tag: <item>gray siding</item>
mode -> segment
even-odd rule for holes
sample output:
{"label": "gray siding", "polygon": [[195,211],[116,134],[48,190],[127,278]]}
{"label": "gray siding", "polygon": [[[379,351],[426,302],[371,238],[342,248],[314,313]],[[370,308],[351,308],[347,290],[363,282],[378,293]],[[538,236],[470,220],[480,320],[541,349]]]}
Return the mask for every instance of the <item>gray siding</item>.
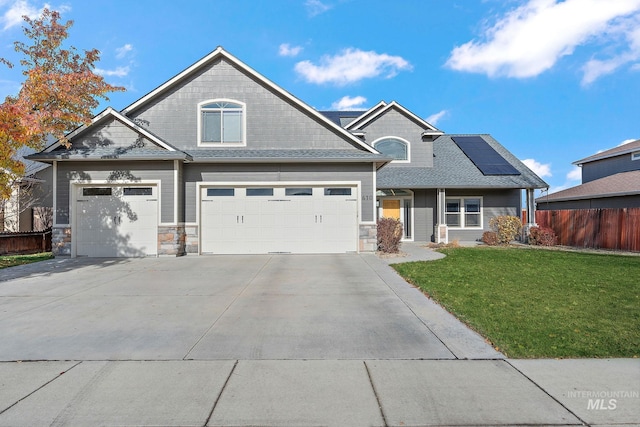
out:
{"label": "gray siding", "polygon": [[623,155],[596,161],[587,163],[582,166],[582,182],[583,184],[600,178],[616,174],[621,172],[625,172],[635,170],[640,170],[640,160],[631,160],[631,152]]}
{"label": "gray siding", "polygon": [[375,200],[375,192],[372,166],[368,164],[354,164],[341,163],[337,164],[189,164],[185,166],[184,174],[186,222],[195,222],[198,199],[196,183],[204,181],[209,182],[281,182],[294,181],[315,182],[340,181],[361,182],[361,206],[362,215],[361,222],[374,221],[374,212],[372,200]]}
{"label": "gray siding", "polygon": [[542,201],[537,203],[537,210],[562,210],[585,209],[596,209],[615,208],[613,209],[625,208],[640,207],[640,195],[632,195],[634,196],[611,197],[580,200],[565,201],[547,202]]}
{"label": "gray siding", "polygon": [[437,194],[436,190],[414,190],[414,241],[433,241],[434,239],[435,224],[437,221],[437,212],[436,208],[437,198]]}
{"label": "gray siding", "polygon": [[178,194],[177,200],[178,200],[178,214],[177,223],[185,223],[185,202],[184,179],[184,164],[181,162],[176,162],[178,171],[178,187],[176,190]]}
{"label": "gray siding", "polygon": [[446,190],[446,197],[465,196],[483,196],[483,230],[463,230],[449,229],[449,241],[456,239],[463,241],[473,241],[480,240],[484,231],[490,230],[489,221],[494,217],[504,215],[508,215],[520,217],[522,204],[521,200],[522,194],[521,190],[517,189],[510,189],[506,190]]}
{"label": "gray siding", "polygon": [[128,148],[126,147],[139,147],[143,145],[148,148],[156,148],[159,150],[164,150],[124,124],[117,120],[111,119],[104,124],[92,127],[86,132],[73,139],[72,148],[79,148],[114,147]]}
{"label": "gray siding", "polygon": [[[521,190],[517,189],[497,190],[446,190],[447,197],[464,197],[481,196],[483,200],[483,230],[463,230],[449,229],[449,240],[458,239],[462,241],[474,241],[481,238],[483,232],[490,229],[489,222],[492,217],[503,215],[520,216],[521,208]],[[435,229],[437,221],[437,191],[434,189],[414,190],[414,241],[435,241]]]}
{"label": "gray siding", "polygon": [[410,157],[411,163],[393,163],[386,167],[403,167],[410,166],[433,167],[433,141],[423,141],[421,134],[425,129],[396,110],[392,109],[385,114],[366,125],[362,130],[366,132],[365,138],[367,143],[371,145],[376,140],[383,137],[392,136],[399,137],[410,142]]}
{"label": "gray siding", "polygon": [[44,182],[36,184],[33,188],[33,193],[29,198],[34,199],[32,204],[36,207],[53,207],[53,190],[52,186],[53,180],[53,167],[50,166],[42,170],[41,170],[34,174],[34,178],[44,181]]}
{"label": "gray siding", "polygon": [[246,136],[248,149],[328,148],[348,148],[353,146],[337,130],[329,129],[328,125],[295,106],[275,92],[265,87],[225,60],[221,59],[199,71],[191,79],[185,79],[180,83],[128,115],[132,118],[136,118],[147,124],[149,130],[181,149],[191,149],[197,147],[197,128],[198,102],[220,98],[232,99],[246,104]]}
{"label": "gray siding", "polygon": [[174,222],[174,185],[173,162],[139,162],[59,162],[57,174],[57,199],[56,224],[70,224],[69,210],[70,206],[70,180],[80,180],[88,182],[99,180],[113,181],[114,183],[125,180],[129,181],[160,180],[161,184],[160,202],[161,206],[160,221],[167,223]]}

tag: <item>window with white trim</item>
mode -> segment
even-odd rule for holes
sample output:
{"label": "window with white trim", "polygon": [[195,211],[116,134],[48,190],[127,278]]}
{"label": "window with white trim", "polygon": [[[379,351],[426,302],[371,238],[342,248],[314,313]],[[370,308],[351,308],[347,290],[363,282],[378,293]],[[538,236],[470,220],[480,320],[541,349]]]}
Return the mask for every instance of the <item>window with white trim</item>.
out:
{"label": "window with white trim", "polygon": [[631,155],[632,160],[640,160],[640,151],[636,151],[638,152],[633,152]]}
{"label": "window with white trim", "polygon": [[398,138],[392,137],[385,137],[373,143],[373,147],[381,153],[394,159],[394,161],[409,161],[409,143]]}
{"label": "window with white trim", "polygon": [[200,103],[198,109],[199,141],[199,145],[217,145],[221,144],[238,145],[245,145],[245,108],[244,104],[237,101],[227,100],[213,100]]}
{"label": "window with white trim", "polygon": [[447,197],[445,211],[447,227],[456,228],[482,228],[483,221],[482,216],[482,198],[478,197]]}

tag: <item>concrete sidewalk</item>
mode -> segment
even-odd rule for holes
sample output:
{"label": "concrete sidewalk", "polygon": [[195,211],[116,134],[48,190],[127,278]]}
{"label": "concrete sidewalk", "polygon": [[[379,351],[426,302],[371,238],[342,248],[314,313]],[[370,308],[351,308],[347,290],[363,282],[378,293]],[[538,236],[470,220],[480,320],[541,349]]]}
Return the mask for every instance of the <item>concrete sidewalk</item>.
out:
{"label": "concrete sidewalk", "polygon": [[[188,257],[179,259],[109,260],[59,260],[10,270],[0,278],[0,345],[0,371],[0,426],[263,426],[558,425],[640,425],[640,359],[573,360],[507,360],[480,337],[403,280],[387,265],[395,260],[364,254],[338,256],[296,256]],[[433,259],[441,255],[417,244],[404,244],[402,262]],[[205,283],[213,275],[224,280]],[[310,271],[318,271],[313,277],[303,277]],[[152,277],[155,285],[144,284]]]}
{"label": "concrete sidewalk", "polygon": [[640,415],[639,385],[640,366],[637,360],[618,359],[614,360],[241,360],[215,361],[98,361],[16,362],[0,363],[0,426],[256,426],[312,426],[519,425],[637,425]]}

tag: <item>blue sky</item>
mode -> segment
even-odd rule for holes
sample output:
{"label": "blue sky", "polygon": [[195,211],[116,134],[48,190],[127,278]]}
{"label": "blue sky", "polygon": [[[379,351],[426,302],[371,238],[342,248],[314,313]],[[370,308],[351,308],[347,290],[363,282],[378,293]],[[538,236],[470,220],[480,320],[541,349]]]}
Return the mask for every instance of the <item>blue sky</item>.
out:
{"label": "blue sky", "polygon": [[[640,137],[640,0],[268,0],[101,1],[63,0],[46,3],[35,0],[0,0],[0,56],[15,61],[12,42],[22,38],[21,15],[36,17],[44,6],[61,11],[64,20],[74,20],[68,42],[80,49],[98,48],[102,54],[97,69],[109,83],[125,86],[128,92],[112,94],[110,102],[100,105],[122,109],[219,46],[316,109],[366,109],[382,101],[396,101],[447,133],[490,133],[551,185],[550,192],[580,184],[580,173],[571,162]],[[0,95],[16,94],[21,80],[20,69],[0,70]]]}

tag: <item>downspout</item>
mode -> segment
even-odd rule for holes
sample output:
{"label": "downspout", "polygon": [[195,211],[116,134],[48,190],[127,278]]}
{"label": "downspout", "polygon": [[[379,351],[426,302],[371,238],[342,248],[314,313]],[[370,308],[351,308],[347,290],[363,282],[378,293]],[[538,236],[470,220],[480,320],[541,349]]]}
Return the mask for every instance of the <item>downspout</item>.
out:
{"label": "downspout", "polygon": [[528,243],[530,229],[537,226],[535,218],[535,212],[536,210],[534,194],[535,189],[531,188],[527,188],[526,193],[527,215],[526,224],[523,230],[523,242]]}
{"label": "downspout", "polygon": [[446,224],[446,193],[444,188],[439,188],[437,191],[437,221],[435,241],[437,243],[448,243],[448,228]]}

